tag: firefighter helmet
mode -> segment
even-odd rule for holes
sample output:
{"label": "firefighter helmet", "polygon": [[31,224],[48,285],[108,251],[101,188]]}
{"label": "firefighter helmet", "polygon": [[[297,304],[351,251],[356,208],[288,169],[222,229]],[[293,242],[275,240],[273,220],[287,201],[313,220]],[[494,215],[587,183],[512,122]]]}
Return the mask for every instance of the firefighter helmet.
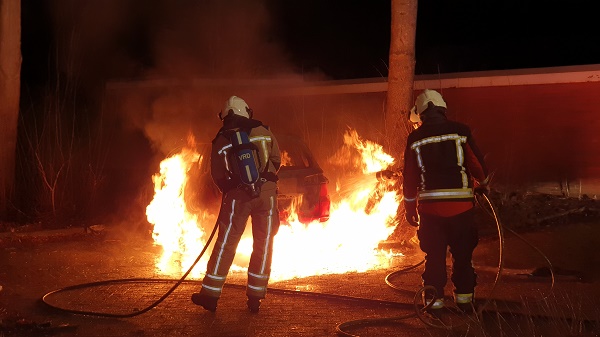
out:
{"label": "firefighter helmet", "polygon": [[[447,108],[446,102],[445,102],[440,93],[434,90],[426,89],[417,97],[415,104],[416,111],[416,115],[421,115],[428,107],[428,103],[431,102],[435,106]],[[411,116],[412,118],[412,113]]]}
{"label": "firefighter helmet", "polygon": [[252,109],[250,109],[245,101],[241,98],[237,96],[231,96],[225,103],[223,110],[219,114],[220,119],[222,120],[226,117],[232,115],[236,115],[247,118],[252,118]]}

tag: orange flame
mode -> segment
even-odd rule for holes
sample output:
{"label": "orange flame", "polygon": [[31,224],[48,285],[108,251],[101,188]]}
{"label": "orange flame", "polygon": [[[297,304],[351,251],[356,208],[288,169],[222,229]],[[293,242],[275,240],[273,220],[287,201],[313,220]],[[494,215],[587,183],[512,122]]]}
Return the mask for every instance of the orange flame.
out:
{"label": "orange flame", "polygon": [[158,269],[167,274],[179,271],[179,266],[187,270],[196,258],[194,254],[204,243],[200,240],[204,234],[202,227],[198,226],[199,220],[199,215],[188,212],[185,202],[185,188],[188,180],[187,173],[193,165],[200,159],[200,155],[196,152],[185,147],[180,153],[163,160],[160,164],[160,172],[152,177],[155,194],[153,199],[146,209],[147,220],[154,225],[152,236],[155,242],[163,247],[163,253],[157,264]]}
{"label": "orange flame", "polygon": [[[360,171],[337,183],[337,193],[333,195],[329,222],[302,224],[297,219],[297,215],[293,212],[281,227],[275,238],[271,280],[280,280],[315,275],[364,271],[389,267],[395,254],[378,249],[379,243],[389,237],[395,228],[394,218],[400,201],[399,196],[394,190],[377,181],[374,172],[389,168],[394,162],[394,158],[384,152],[379,144],[361,139],[356,131],[350,129],[344,136],[344,152],[353,152],[359,158],[351,163],[351,170]],[[202,224],[208,221],[207,215],[202,218],[187,211],[184,194],[188,170],[198,159],[202,160],[195,151],[184,149],[180,153],[162,161],[160,167],[160,173],[154,176],[155,195],[146,212],[149,222],[154,224],[153,236],[155,243],[163,247],[164,251],[156,267],[164,274],[180,273],[186,271],[206,242]],[[232,270],[245,270],[252,250],[252,236],[247,230],[240,241]],[[369,211],[364,210],[369,202],[373,204]],[[344,156],[344,163],[348,165],[348,156]],[[204,268],[205,264],[194,269]]]}
{"label": "orange flame", "polygon": [[281,151],[281,166],[291,166],[293,165],[292,160],[288,152],[284,151]]}

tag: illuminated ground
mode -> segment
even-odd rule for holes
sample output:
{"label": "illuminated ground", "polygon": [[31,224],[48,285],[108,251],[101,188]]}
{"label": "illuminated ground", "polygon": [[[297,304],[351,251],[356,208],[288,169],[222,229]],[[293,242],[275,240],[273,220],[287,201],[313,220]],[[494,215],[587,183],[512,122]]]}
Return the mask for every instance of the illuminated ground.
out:
{"label": "illuminated ground", "polygon": [[[317,296],[296,296],[271,292],[258,315],[252,315],[246,310],[244,291],[237,288],[226,288],[215,315],[205,311],[189,302],[189,297],[198,285],[185,284],[156,308],[145,314],[131,318],[119,319],[84,316],[50,310],[38,300],[49,291],[76,284],[113,279],[140,277],[148,278],[165,277],[155,273],[154,258],[160,250],[141,234],[127,234],[114,227],[99,235],[69,235],[62,239],[42,240],[43,233],[21,238],[20,242],[4,237],[0,252],[2,267],[0,271],[0,316],[5,336],[12,336],[6,331],[18,317],[37,323],[51,322],[51,326],[66,324],[77,326],[75,330],[62,332],[64,336],[334,336],[336,324],[357,319],[406,315],[411,311],[353,300],[334,300]],[[525,312],[546,316],[558,316],[561,312],[578,319],[554,319],[551,329],[532,318],[517,319],[503,312],[504,326],[488,321],[484,330],[475,329],[476,323],[458,328],[457,335],[494,336],[502,332],[504,336],[533,336],[532,327],[561,333],[577,324],[582,333],[597,334],[600,330],[597,324],[586,324],[586,320],[600,320],[600,310],[594,308],[600,303],[599,274],[597,270],[600,260],[597,248],[600,238],[600,222],[581,222],[541,228],[529,233],[523,233],[527,243],[506,232],[504,274],[498,286],[492,291],[492,287],[497,270],[499,243],[492,235],[483,239],[476,251],[475,263],[479,273],[478,298],[494,298],[502,305]],[[385,276],[398,268],[418,262],[423,257],[416,253],[405,260],[396,260],[396,268],[362,273],[312,277],[270,284],[273,288],[334,294],[376,300],[411,303],[420,281],[420,268],[391,280],[404,291],[393,290],[384,283]],[[115,295],[124,296],[118,302],[110,302],[109,296],[92,290],[83,292],[77,298],[83,303],[90,302],[89,310],[132,311],[144,305],[143,298],[151,300],[159,298],[167,288],[163,286],[126,285],[112,290]],[[392,326],[370,328],[354,332],[363,336],[448,336],[452,333],[427,326],[414,317]],[[548,277],[530,275],[536,268],[545,266],[545,260],[532,246],[542,251],[560,272],[553,288]],[[23,325],[18,335],[40,336],[40,331],[27,335],[26,328],[33,325]],[[228,281],[243,285],[244,276],[233,275]]]}

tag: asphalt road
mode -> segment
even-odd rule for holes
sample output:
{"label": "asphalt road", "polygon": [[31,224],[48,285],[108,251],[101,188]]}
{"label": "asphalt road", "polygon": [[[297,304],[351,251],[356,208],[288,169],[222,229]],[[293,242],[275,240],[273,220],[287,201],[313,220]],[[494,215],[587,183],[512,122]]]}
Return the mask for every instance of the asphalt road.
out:
{"label": "asphalt road", "polygon": [[[41,298],[49,292],[69,286],[91,282],[137,278],[159,279],[165,277],[156,272],[153,261],[160,252],[145,235],[127,233],[116,227],[110,227],[100,234],[61,232],[29,234],[16,238],[14,234],[3,234],[0,248],[0,336],[38,336],[53,334],[66,336],[335,336],[337,325],[365,319],[372,320],[350,329],[351,333],[363,336],[564,336],[597,336],[600,332],[597,322],[600,318],[600,292],[598,272],[598,222],[549,228],[523,235],[523,240],[507,232],[502,247],[504,255],[500,280],[495,282],[498,275],[500,243],[495,237],[483,238],[473,259],[479,276],[476,298],[487,307],[481,316],[451,316],[448,330],[428,325],[415,316],[412,304],[420,283],[421,267],[389,278],[397,289],[393,289],[385,283],[386,275],[423,260],[418,249],[407,251],[408,256],[397,260],[393,268],[359,273],[318,276],[271,283],[271,289],[258,314],[252,314],[246,309],[244,287],[245,275],[236,273],[230,275],[216,313],[210,313],[191,303],[189,296],[199,288],[197,280],[184,283],[165,300],[146,313],[129,318],[112,318],[75,314],[71,310],[129,314],[146,306],[162,296],[175,282],[121,282],[84,288],[52,295],[46,300],[66,310],[58,310],[42,302]],[[554,284],[543,272],[549,261],[557,271]],[[386,317],[405,318],[371,326],[366,323]]]}

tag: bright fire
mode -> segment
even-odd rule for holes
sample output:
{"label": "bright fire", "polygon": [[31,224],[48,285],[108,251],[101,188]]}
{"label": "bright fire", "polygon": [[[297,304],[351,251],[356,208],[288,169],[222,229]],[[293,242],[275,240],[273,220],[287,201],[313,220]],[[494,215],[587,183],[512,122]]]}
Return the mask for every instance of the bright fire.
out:
{"label": "bright fire", "polygon": [[[391,167],[395,159],[384,152],[379,144],[364,140],[353,130],[349,130],[344,136],[344,145],[340,152],[346,166],[353,166],[349,171],[356,172],[347,175],[337,186],[337,192],[332,194],[333,186],[329,186],[332,202],[329,222],[315,222],[307,224],[298,223],[296,214],[291,214],[282,224],[275,238],[271,280],[281,280],[315,275],[344,273],[354,271],[358,272],[389,267],[394,254],[378,249],[379,243],[387,239],[395,228],[394,218],[400,201],[398,193],[391,191],[391,182],[379,182],[375,176],[375,172]],[[212,230],[218,209],[196,214],[189,211],[185,203],[185,193],[189,169],[202,159],[196,151],[184,148],[181,152],[161,161],[160,172],[154,175],[155,195],[146,212],[148,221],[154,225],[153,236],[155,243],[163,247],[164,252],[157,262],[157,269],[164,274],[175,274],[185,272],[204,246],[208,238],[206,232]],[[252,235],[247,231],[239,244],[232,271],[246,270],[252,249]],[[204,271],[210,250],[208,250],[199,266],[194,269]],[[358,158],[350,164],[348,158]],[[197,277],[199,272],[190,274]],[[351,151],[354,155],[348,156]]]}

